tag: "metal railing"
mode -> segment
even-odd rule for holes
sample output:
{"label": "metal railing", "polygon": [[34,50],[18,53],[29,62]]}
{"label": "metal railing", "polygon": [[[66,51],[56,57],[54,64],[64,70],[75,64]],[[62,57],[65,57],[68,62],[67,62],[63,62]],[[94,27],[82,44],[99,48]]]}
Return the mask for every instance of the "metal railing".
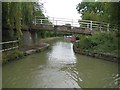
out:
{"label": "metal railing", "polygon": [[[7,51],[15,49],[19,47],[17,44],[17,46],[14,44],[19,42],[19,40],[14,40],[16,41],[13,41],[1,42],[0,45],[2,48],[0,51],[1,52]],[[9,45],[12,44],[9,48],[7,48],[3,47],[6,45],[6,47],[8,47],[8,45]]]}
{"label": "metal railing", "polygon": [[[108,32],[114,28],[111,28],[112,25],[108,23],[95,21],[87,20],[72,19],[61,18],[49,17],[48,19],[39,17],[40,16],[36,16],[35,19],[34,23],[35,25],[40,24],[51,25],[55,26],[53,25],[59,25],[59,26],[68,24],[72,27],[76,27],[83,28],[91,30],[102,31],[108,31]],[[115,27],[114,31],[116,29]]]}

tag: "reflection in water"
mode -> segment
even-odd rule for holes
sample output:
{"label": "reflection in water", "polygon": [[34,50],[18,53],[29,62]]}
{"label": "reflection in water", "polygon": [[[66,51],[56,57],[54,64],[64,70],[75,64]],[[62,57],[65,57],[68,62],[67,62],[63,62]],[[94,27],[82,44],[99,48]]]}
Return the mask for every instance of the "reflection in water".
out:
{"label": "reflection in water", "polygon": [[48,57],[49,55],[49,59],[48,62],[53,64],[54,63],[61,64],[59,63],[64,64],[72,64],[76,63],[76,58],[73,51],[73,44],[71,43],[68,44],[67,42],[62,43],[64,42],[57,42],[53,47],[51,52],[49,52]]}
{"label": "reflection in water", "polygon": [[[74,76],[72,75],[67,71],[62,70],[62,68],[66,67],[66,65],[69,65],[73,67],[74,66],[76,62],[76,58],[73,51],[73,45],[72,43],[63,42],[59,42],[55,43],[52,47],[52,50],[49,52],[48,52],[47,56],[48,54],[48,62],[47,64],[48,68],[47,68],[51,73],[52,74],[51,77],[53,74],[53,78],[52,79],[50,78],[49,77],[50,81],[52,80],[51,84],[52,83],[54,83],[54,85],[51,87],[62,87],[65,88],[65,87],[70,88],[80,88],[80,87],[76,82],[74,79]],[[50,75],[50,73],[48,74],[46,75]],[[56,82],[57,84],[57,86],[55,84]],[[47,69],[43,70],[46,71],[46,70]]]}
{"label": "reflection in water", "polygon": [[73,44],[68,42],[59,41],[59,42],[54,43],[51,50],[31,55],[23,59],[7,64],[3,66],[3,87],[8,88],[82,88],[100,88],[117,87],[118,85],[118,81],[119,77],[118,72],[118,66],[116,63],[110,62],[103,60],[92,58],[85,56],[76,54],[75,56],[73,49]]}

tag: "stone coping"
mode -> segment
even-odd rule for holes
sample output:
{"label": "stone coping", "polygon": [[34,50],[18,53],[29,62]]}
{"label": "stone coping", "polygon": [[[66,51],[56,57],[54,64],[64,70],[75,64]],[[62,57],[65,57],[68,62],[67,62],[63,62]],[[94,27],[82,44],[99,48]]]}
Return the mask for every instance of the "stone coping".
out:
{"label": "stone coping", "polygon": [[25,55],[30,55],[34,53],[42,51],[49,47],[50,45],[46,43],[46,45],[44,46],[33,49],[32,49],[25,51]]}

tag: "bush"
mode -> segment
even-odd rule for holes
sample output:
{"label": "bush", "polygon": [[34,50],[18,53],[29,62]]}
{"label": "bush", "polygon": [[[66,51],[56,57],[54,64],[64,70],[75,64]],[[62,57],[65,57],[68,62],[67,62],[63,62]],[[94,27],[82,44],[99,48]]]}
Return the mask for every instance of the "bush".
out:
{"label": "bush", "polygon": [[110,53],[114,54],[118,54],[118,36],[117,38],[116,33],[97,33],[97,34],[90,36],[81,36],[80,38],[80,42],[76,43],[76,45],[77,47],[82,49],[95,51],[98,52]]}

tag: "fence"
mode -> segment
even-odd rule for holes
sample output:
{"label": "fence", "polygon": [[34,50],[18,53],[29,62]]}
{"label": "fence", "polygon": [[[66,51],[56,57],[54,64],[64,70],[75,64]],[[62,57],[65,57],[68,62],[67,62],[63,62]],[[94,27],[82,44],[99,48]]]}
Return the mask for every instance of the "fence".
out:
{"label": "fence", "polygon": [[[19,46],[18,47],[19,40],[15,40],[15,41],[1,42],[0,45],[2,47],[2,51],[1,49],[0,52],[2,52],[12,50],[18,48]],[[17,44],[17,45],[16,46],[16,44]]]}
{"label": "fence", "polygon": [[108,31],[112,30],[110,31],[115,30],[118,28],[116,27],[113,28],[112,26],[114,26],[108,23],[95,21],[86,20],[72,19],[61,18],[49,17],[48,19],[39,17],[40,16],[36,16],[35,19],[34,23],[35,25],[38,24],[55,25],[64,25],[68,24],[72,26],[70,27],[76,27],[88,29],[93,30],[93,29],[99,31],[107,31],[110,32]]}

